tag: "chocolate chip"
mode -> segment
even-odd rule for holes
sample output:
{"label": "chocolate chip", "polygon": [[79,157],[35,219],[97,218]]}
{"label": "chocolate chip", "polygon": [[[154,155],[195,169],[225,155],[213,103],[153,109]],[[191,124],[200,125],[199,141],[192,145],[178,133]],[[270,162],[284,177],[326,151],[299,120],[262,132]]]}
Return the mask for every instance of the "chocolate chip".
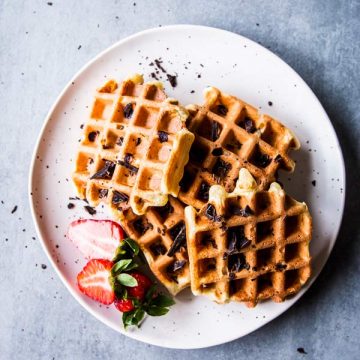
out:
{"label": "chocolate chip", "polygon": [[207,183],[203,182],[204,183],[201,183],[199,192],[198,193],[198,198],[203,201],[208,201],[209,197],[209,191],[210,187]]}
{"label": "chocolate chip", "polygon": [[98,194],[99,198],[106,198],[108,194],[108,190],[106,189],[99,189]]}
{"label": "chocolate chip", "polygon": [[94,142],[99,133],[99,131],[93,131],[88,134],[88,139],[90,142]]}
{"label": "chocolate chip", "polygon": [[222,104],[219,104],[217,107],[217,112],[219,115],[226,116],[226,115],[228,111],[227,107]]}
{"label": "chocolate chip", "polygon": [[91,215],[95,215],[96,214],[96,210],[92,207],[88,205],[86,205],[85,207],[84,205],[84,209]]}
{"label": "chocolate chip", "polygon": [[67,207],[68,209],[72,209],[76,206],[72,203],[68,203]]}
{"label": "chocolate chip", "polygon": [[256,128],[254,124],[253,120],[247,117],[244,120],[244,127],[245,129],[248,133],[252,133],[256,131]]}
{"label": "chocolate chip", "polygon": [[132,115],[134,110],[133,109],[133,104],[131,103],[127,103],[129,104],[126,104],[123,110],[124,117],[128,119],[130,119]]}
{"label": "chocolate chip", "polygon": [[117,204],[125,202],[128,202],[129,198],[127,194],[114,190],[113,189],[113,193],[112,202],[113,204]]}
{"label": "chocolate chip", "polygon": [[171,86],[174,88],[177,86],[177,77],[178,76],[174,75],[167,74],[167,78]]}
{"label": "chocolate chip", "polygon": [[221,148],[215,148],[214,150],[213,148],[212,155],[216,156],[220,156],[223,155],[223,149]]}
{"label": "chocolate chip", "polygon": [[89,178],[92,179],[111,179],[115,169],[115,163],[114,163],[110,161],[105,161],[104,167],[102,168]]}
{"label": "chocolate chip", "polygon": [[168,140],[168,133],[167,133],[163,131],[158,131],[158,135],[160,143],[167,142]]}
{"label": "chocolate chip", "polygon": [[205,210],[205,216],[212,221],[218,222],[222,220],[222,217],[218,215],[217,214],[215,207],[211,204],[208,204]]}
{"label": "chocolate chip", "polygon": [[184,268],[185,264],[186,264],[186,260],[178,260],[176,261],[167,267],[167,271],[170,273],[174,273],[179,271]]}
{"label": "chocolate chip", "polygon": [[212,141],[216,141],[220,135],[220,127],[218,122],[214,121],[212,121],[211,126],[211,136],[210,140]]}
{"label": "chocolate chip", "polygon": [[171,257],[183,247],[186,246],[186,232],[185,223],[182,221],[176,225],[169,230],[169,233],[173,240],[173,242],[167,254],[167,256]]}

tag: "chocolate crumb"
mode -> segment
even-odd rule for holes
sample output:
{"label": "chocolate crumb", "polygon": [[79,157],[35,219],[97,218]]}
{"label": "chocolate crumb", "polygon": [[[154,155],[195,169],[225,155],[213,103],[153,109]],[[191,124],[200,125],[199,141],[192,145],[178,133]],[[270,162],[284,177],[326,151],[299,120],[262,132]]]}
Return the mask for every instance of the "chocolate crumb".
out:
{"label": "chocolate crumb", "polygon": [[72,209],[76,206],[72,203],[68,203],[67,207],[68,209]]}
{"label": "chocolate crumb", "polygon": [[11,212],[11,214],[15,213],[17,210],[18,206],[16,205],[15,205]]}
{"label": "chocolate crumb", "polygon": [[171,86],[174,88],[177,86],[177,76],[175,75],[166,74],[167,76],[167,78]]}
{"label": "chocolate crumb", "polygon": [[141,138],[137,138],[135,144],[135,146],[141,145],[140,144],[142,140]]}
{"label": "chocolate crumb", "polygon": [[157,67],[164,73],[166,73],[166,70],[162,67],[161,63],[163,62],[159,59],[155,59],[154,61]]}
{"label": "chocolate crumb", "polygon": [[47,265],[43,264],[41,264],[41,268],[45,270],[46,268],[47,270]]}
{"label": "chocolate crumb", "polygon": [[298,349],[297,347],[297,352],[301,353],[302,354],[307,354],[307,353],[303,347],[299,347]]}
{"label": "chocolate crumb", "polygon": [[169,232],[170,235],[173,240],[173,242],[167,254],[167,256],[171,257],[183,247],[186,246],[186,232],[185,223],[182,221],[170,229]]}
{"label": "chocolate crumb", "polygon": [[92,207],[88,205],[86,205],[85,207],[84,205],[84,209],[91,215],[95,215],[96,214],[96,210]]}
{"label": "chocolate crumb", "polygon": [[311,182],[314,187],[316,186],[316,180],[314,180]]}
{"label": "chocolate crumb", "polygon": [[116,143],[117,145],[121,146],[123,143],[124,138],[123,137],[119,137]]}
{"label": "chocolate crumb", "polygon": [[271,106],[273,105],[272,101],[268,101],[268,105]]}
{"label": "chocolate crumb", "polygon": [[247,117],[244,120],[244,126],[245,130],[249,133],[254,133],[256,130],[256,128],[254,124],[253,120]]}

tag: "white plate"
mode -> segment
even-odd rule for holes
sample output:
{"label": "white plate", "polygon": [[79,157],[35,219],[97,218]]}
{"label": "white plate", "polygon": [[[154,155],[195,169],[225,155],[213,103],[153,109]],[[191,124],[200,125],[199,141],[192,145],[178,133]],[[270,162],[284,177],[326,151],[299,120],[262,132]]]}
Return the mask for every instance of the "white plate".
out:
{"label": "white plate", "polygon": [[[327,115],[315,95],[299,76],[285,63],[265,48],[241,36],[218,29],[196,26],[180,25],[147,30],[119,42],[98,56],[78,72],[61,94],[48,114],[34,153],[30,177],[30,201],[37,230],[44,248],[59,276],[72,294],[91,314],[115,330],[141,341],[165,347],[178,348],[201,348],[223,343],[243,336],[257,329],[281,314],[299,299],[318,275],[327,260],[336,239],[342,217],[345,194],[345,177],[343,157],[336,135]],[[140,329],[124,332],[121,323],[121,314],[112,307],[108,310],[78,293],[76,285],[76,276],[84,263],[81,255],[64,236],[68,225],[73,219],[90,216],[83,209],[81,202],[76,202],[76,209],[67,210],[68,198],[75,193],[70,178],[73,167],[73,159],[82,131],[80,127],[87,119],[94,89],[110,78],[120,79],[134,72],[141,72],[148,80],[154,68],[148,64],[160,56],[168,73],[178,73],[178,86],[173,90],[167,81],[166,88],[168,95],[176,97],[184,104],[202,101],[202,90],[207,85],[214,85],[249,102],[276,117],[295,131],[302,144],[302,149],[293,154],[298,163],[294,175],[282,174],[281,178],[287,191],[299,200],[307,202],[313,215],[314,233],[311,249],[313,260],[313,274],[310,282],[298,295],[280,304],[265,302],[250,310],[241,304],[218,305],[203,297],[194,298],[188,290],[177,297],[177,302],[168,315],[158,318],[147,318]],[[106,216],[100,211],[96,215],[100,218]],[[317,186],[311,185],[314,179]]]}

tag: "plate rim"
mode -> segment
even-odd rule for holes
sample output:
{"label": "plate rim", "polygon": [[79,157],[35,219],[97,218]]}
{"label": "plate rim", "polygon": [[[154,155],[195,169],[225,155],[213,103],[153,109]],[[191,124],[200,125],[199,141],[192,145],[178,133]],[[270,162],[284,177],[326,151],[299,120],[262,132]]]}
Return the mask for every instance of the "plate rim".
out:
{"label": "plate rim", "polygon": [[[295,70],[277,55],[262,45],[247,37],[228,30],[215,27],[192,24],[176,24],[150,28],[140,31],[119,40],[96,55],[83,65],[71,78],[57,97],[50,108],[46,115],[38,135],[33,151],[29,168],[28,187],[28,195],[30,210],[37,235],[43,250],[56,273],[65,287],[82,307],[98,320],[118,333],[142,342],[160,347],[172,349],[196,349],[207,348],[227,343],[241,338],[259,329],[281,315],[288,310],[305,294],[321,273],[329,258],[332,252],[338,237],[341,227],[343,219],[346,196],[346,171],[343,153],[336,131],[329,117],[317,96],[310,87]],[[316,275],[312,275],[309,281],[298,294],[296,301],[276,315],[267,317],[265,322],[243,335],[230,337],[225,341],[221,340],[207,345],[194,346],[165,344],[166,346],[160,344],[161,341],[156,342],[146,337],[137,336],[132,332],[126,332],[124,329],[116,327],[102,315],[94,311],[70,285],[61,272],[59,267],[53,259],[45,239],[35,212],[35,208],[33,192],[34,186],[35,176],[34,172],[36,164],[36,157],[47,126],[54,111],[63,97],[70,88],[75,79],[76,79],[93,64],[117,47],[148,34],[167,31],[170,29],[187,30],[201,30],[221,32],[226,35],[230,35],[238,37],[260,48],[279,61],[285,66],[310,93],[320,106],[322,114],[327,121],[334,136],[338,150],[340,154],[341,171],[341,175],[344,181],[344,187],[339,207],[340,213],[340,219],[334,233],[333,240],[331,244],[325,261],[320,268]]]}

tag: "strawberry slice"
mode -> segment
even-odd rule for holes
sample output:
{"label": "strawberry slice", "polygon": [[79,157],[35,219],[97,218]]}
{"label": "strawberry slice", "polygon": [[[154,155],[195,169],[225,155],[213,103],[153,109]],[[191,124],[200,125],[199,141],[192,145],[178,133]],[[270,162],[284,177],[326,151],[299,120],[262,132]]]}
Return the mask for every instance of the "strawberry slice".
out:
{"label": "strawberry slice", "polygon": [[87,219],[83,220],[77,220],[71,223],[68,230],[68,236],[70,239],[78,248],[85,257],[87,259],[101,258],[102,259],[112,260],[116,250],[119,245],[120,241],[124,239],[124,232],[120,225],[110,220],[102,220]]}
{"label": "strawberry slice", "polygon": [[81,272],[77,276],[78,287],[81,292],[86,295],[92,299],[97,301],[103,304],[108,305],[114,303],[115,295],[109,280],[111,268],[112,268],[113,264],[111,261],[102,259],[91,259],[86,265]]}

